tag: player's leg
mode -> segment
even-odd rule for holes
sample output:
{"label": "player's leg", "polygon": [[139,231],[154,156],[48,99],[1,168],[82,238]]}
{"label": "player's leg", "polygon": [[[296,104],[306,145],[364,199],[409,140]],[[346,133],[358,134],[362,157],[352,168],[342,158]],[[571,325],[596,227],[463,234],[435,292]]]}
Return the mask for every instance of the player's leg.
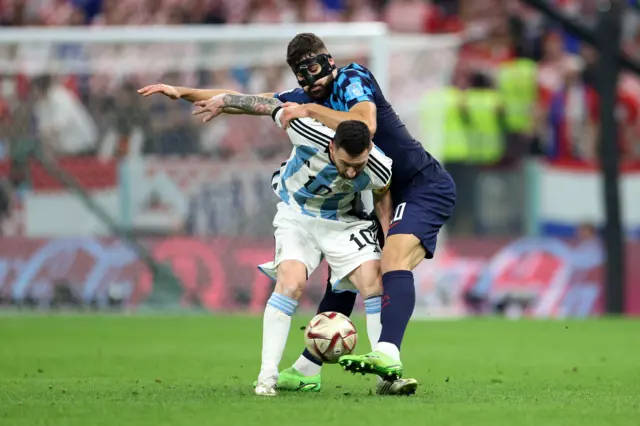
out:
{"label": "player's leg", "polygon": [[[379,342],[382,328],[381,317],[381,295],[383,291],[380,269],[380,261],[376,260],[372,260],[364,263],[351,273],[348,278],[355,286],[363,297],[365,306],[366,318],[367,336],[371,346],[371,350],[375,351]],[[416,392],[418,385],[417,379],[409,378],[406,379],[400,378],[390,382],[384,380],[378,375],[376,386],[376,394],[381,395],[411,395]]]}
{"label": "player's leg", "polygon": [[[316,392],[321,389],[321,375],[322,361],[317,359],[305,348],[302,354],[295,362],[292,367],[282,371],[278,377],[278,382],[277,386],[279,390],[300,391],[311,391]],[[328,278],[325,294],[319,305],[317,313],[334,311],[341,313],[347,316],[351,315],[355,303],[356,293],[350,292],[334,292],[330,280]]]}
{"label": "player's leg", "polygon": [[307,231],[306,224],[299,222],[307,219],[285,209],[280,208],[274,220],[276,245],[276,252],[275,261],[267,264],[260,265],[260,269],[269,276],[276,279],[275,289],[268,301],[265,310],[263,324],[262,361],[255,392],[260,395],[275,395],[275,390],[278,377],[278,367],[283,355],[291,324],[291,317],[295,311],[309,274],[316,268],[320,261],[321,255]]}
{"label": "player's leg", "polygon": [[455,187],[448,173],[443,170],[432,180],[408,189],[403,196],[402,202],[397,205],[382,255],[381,266],[384,292],[382,300],[382,310],[381,319],[383,325],[380,340],[375,352],[361,356],[349,356],[341,358],[340,363],[348,370],[377,374],[388,379],[394,379],[402,376],[403,369],[400,357],[400,349],[404,334],[415,306],[415,286],[412,271],[425,257],[430,258],[434,255],[438,232],[452,213],[455,203]]}
{"label": "player's leg", "polygon": [[367,336],[371,346],[374,351],[379,340],[382,327],[381,322],[381,298],[383,289],[380,271],[380,261],[376,259],[366,261],[349,274],[347,278],[356,288],[364,300],[366,319]]}
{"label": "player's leg", "polygon": [[[339,250],[335,251],[333,256],[325,252],[327,259],[335,270],[333,281],[337,290],[349,291],[352,284],[362,296],[365,303],[367,336],[369,340],[372,351],[376,349],[382,328],[381,317],[381,296],[383,292],[379,258],[380,252],[378,246],[372,244],[365,248],[362,244],[358,244],[359,250],[350,250],[346,252]],[[376,393],[380,395],[409,395],[415,393],[418,385],[416,379],[398,379],[388,384],[378,376],[377,380]],[[369,238],[375,230],[366,224],[352,224],[350,228],[349,241],[353,240],[352,235],[358,235],[363,241],[376,241]],[[341,279],[344,273],[348,273],[347,277]],[[345,246],[335,245],[340,248]]]}
{"label": "player's leg", "polygon": [[[282,371],[279,377],[278,387],[284,389],[292,390],[315,391],[319,391],[321,386],[320,381],[320,373],[322,365],[322,361],[316,358],[305,348],[301,356],[297,359],[292,368]],[[357,294],[350,291],[335,292],[331,283],[331,271],[329,267],[328,280],[323,298],[320,303],[317,312],[318,314],[324,312],[339,312],[346,316],[350,317],[354,307]],[[374,300],[370,300],[367,310],[370,315],[377,316],[379,321],[380,311],[376,308],[377,302]],[[384,235],[378,223],[377,225],[377,240],[382,248],[384,244]],[[368,334],[371,343],[373,335],[379,336],[379,331],[376,335],[375,331],[371,330]],[[367,326],[374,323],[372,321],[367,321]],[[372,343],[372,349],[376,346]]]}
{"label": "player's leg", "polygon": [[284,260],[277,267],[277,280],[275,290],[267,302],[264,314],[263,325],[262,360],[256,388],[256,394],[265,395],[274,395],[278,376],[278,367],[283,355],[291,324],[291,318],[296,309],[307,278],[307,269],[305,264],[297,260]]}

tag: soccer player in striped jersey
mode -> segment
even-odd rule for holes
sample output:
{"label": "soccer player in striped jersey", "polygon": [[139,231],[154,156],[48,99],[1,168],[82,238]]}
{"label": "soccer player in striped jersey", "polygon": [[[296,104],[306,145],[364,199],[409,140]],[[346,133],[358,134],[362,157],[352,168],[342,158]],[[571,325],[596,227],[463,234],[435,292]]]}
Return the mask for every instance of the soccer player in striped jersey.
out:
{"label": "soccer player in striped jersey", "polygon": [[[388,191],[391,181],[391,160],[373,145],[368,127],[362,121],[345,121],[334,131],[312,119],[304,118],[290,121],[286,131],[293,145],[291,156],[273,176],[272,188],[281,200],[274,220],[276,247],[274,261],[258,266],[264,273],[276,281],[275,291],[269,299],[264,313],[262,363],[255,389],[256,395],[276,395],[276,388],[297,390],[305,376],[292,367],[279,378],[278,368],[290,329],[291,319],[308,277],[325,257],[331,270],[330,281],[334,292],[358,291],[364,299],[367,310],[367,333],[373,348],[377,342],[381,326],[379,318],[382,286],[379,272],[381,251],[377,241],[376,222],[362,217],[358,194],[371,189],[376,195],[376,210],[378,215],[389,219],[391,212],[391,202]],[[254,113],[270,114],[278,126],[283,127],[281,120],[284,111],[278,99],[226,94],[217,97],[220,109],[232,107]],[[321,389],[319,371],[315,380],[304,380],[303,386]]]}
{"label": "soccer player in striped jersey", "polygon": [[[314,34],[305,33],[294,36],[287,48],[287,62],[299,83],[299,88],[278,93],[264,93],[286,103],[281,121],[286,128],[292,119],[306,117],[312,118],[335,130],[344,121],[359,120],[367,124],[376,146],[380,147],[393,161],[393,182],[390,189],[394,211],[391,221],[379,218],[385,237],[381,266],[384,293],[381,314],[383,325],[379,343],[371,354],[343,356],[340,362],[347,370],[375,374],[386,379],[387,385],[378,387],[378,393],[385,393],[403,374],[403,365],[400,359],[400,350],[404,335],[415,306],[416,295],[412,270],[425,258],[434,257],[439,231],[453,213],[456,197],[456,188],[451,176],[434,157],[430,155],[410,133],[383,93],[372,73],[361,65],[353,63],[339,69],[322,40]],[[236,92],[222,89],[204,90],[155,84],[140,89],[139,93],[146,97],[158,92],[174,99],[184,99],[196,103],[205,123],[222,112],[229,114],[247,113],[233,106],[221,108],[212,98],[219,94]],[[355,299],[348,294],[327,291],[320,305],[348,315],[352,310]],[[310,364],[322,364],[306,351],[302,354]]]}

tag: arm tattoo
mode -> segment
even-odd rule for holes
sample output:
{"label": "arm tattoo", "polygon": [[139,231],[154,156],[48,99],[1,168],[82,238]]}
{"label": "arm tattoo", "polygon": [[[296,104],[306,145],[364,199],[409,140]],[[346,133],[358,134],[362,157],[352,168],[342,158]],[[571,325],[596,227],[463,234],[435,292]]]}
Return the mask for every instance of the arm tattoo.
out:
{"label": "arm tattoo", "polygon": [[240,110],[250,114],[259,115],[271,115],[274,110],[283,103],[276,98],[269,98],[251,95],[238,95],[226,94],[223,98],[225,108],[232,108]]}

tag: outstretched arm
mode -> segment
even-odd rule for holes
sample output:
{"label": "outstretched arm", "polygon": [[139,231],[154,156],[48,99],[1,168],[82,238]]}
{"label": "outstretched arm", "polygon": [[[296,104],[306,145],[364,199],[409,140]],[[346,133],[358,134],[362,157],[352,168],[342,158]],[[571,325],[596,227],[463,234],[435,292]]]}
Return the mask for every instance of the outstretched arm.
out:
{"label": "outstretched arm", "polygon": [[[193,103],[200,101],[205,101],[213,97],[225,94],[242,95],[241,93],[225,89],[200,89],[168,85],[164,84],[154,84],[142,88],[138,90],[138,93],[145,97],[147,97],[157,93],[164,95],[172,99],[183,99]],[[224,113],[231,114],[245,114],[246,112],[238,109],[228,108],[223,111]],[[273,98],[276,93],[265,93],[258,95],[259,97]]]}
{"label": "outstretched arm", "polygon": [[206,123],[229,109],[233,109],[239,111],[244,114],[259,115],[271,115],[277,107],[281,106],[282,102],[273,97],[267,97],[252,95],[230,94],[220,94],[209,99],[195,102],[196,110],[192,113],[195,115],[203,115],[202,121]]}
{"label": "outstretched arm", "polygon": [[371,135],[374,135],[377,127],[376,118],[376,107],[374,103],[370,102],[361,102],[356,105],[346,112],[336,111],[321,105],[313,104],[302,105],[301,107],[305,110],[303,115],[314,119],[335,130],[342,121],[353,120],[363,121],[369,128]]}

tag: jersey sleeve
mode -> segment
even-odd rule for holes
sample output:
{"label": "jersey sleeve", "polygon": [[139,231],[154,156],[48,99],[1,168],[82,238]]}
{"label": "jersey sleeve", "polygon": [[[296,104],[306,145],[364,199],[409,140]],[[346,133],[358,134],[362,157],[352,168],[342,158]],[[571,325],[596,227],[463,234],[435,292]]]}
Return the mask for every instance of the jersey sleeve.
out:
{"label": "jersey sleeve", "polygon": [[294,89],[287,90],[275,94],[274,97],[284,103],[289,102],[293,102],[301,104],[309,103],[312,101],[302,88],[296,88]]}
{"label": "jersey sleeve", "polygon": [[[335,131],[325,126],[321,123],[310,118],[298,118],[290,121],[287,129],[285,129],[293,145],[298,146],[304,145],[313,147],[324,152],[328,152],[329,148],[329,143],[334,139]],[[283,128],[281,117],[284,110],[281,106],[273,111],[272,117],[277,125],[281,128]]]}
{"label": "jersey sleeve", "polygon": [[350,109],[357,104],[361,102],[370,102],[375,103],[375,86],[367,74],[361,71],[353,69],[346,69],[338,77],[338,97],[341,102],[346,105],[347,109]]}
{"label": "jersey sleeve", "polygon": [[370,154],[366,169],[366,173],[370,176],[370,182],[366,189],[373,190],[374,193],[379,194],[385,193],[389,188],[391,184],[392,170],[392,160],[388,157],[378,148],[375,145]]}

